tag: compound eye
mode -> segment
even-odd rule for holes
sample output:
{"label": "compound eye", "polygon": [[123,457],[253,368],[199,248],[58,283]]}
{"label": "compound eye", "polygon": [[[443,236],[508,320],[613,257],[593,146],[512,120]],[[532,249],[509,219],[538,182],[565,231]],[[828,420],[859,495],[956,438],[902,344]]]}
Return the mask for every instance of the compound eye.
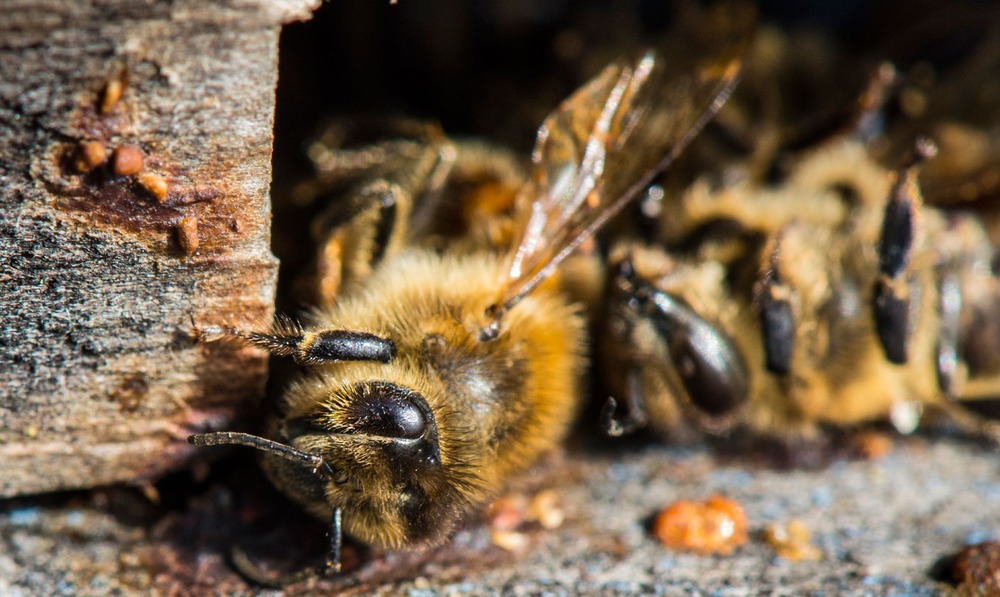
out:
{"label": "compound eye", "polygon": [[358,432],[385,437],[405,439],[417,439],[423,436],[430,425],[433,416],[421,395],[407,388],[387,382],[366,382],[356,385],[357,397],[351,404],[350,411],[353,426]]}
{"label": "compound eye", "polygon": [[749,392],[747,371],[739,354],[732,342],[682,302],[663,292],[654,292],[649,300],[654,306],[651,313],[654,326],[664,339],[676,371],[692,405],[710,417],[722,417],[730,414],[746,402]]}

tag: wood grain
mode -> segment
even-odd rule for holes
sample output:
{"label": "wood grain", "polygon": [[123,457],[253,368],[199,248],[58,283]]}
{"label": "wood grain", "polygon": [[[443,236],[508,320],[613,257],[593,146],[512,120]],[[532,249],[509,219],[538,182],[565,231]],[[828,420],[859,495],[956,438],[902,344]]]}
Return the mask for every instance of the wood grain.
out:
{"label": "wood grain", "polygon": [[[77,2],[59,2],[0,2],[0,175],[0,463],[0,496],[146,480],[186,464],[193,452],[183,439],[190,431],[227,426],[254,407],[266,378],[266,356],[255,350],[223,345],[195,345],[189,338],[193,320],[202,325],[268,321],[273,308],[277,262],[270,250],[271,145],[279,26],[285,21],[308,18],[314,0],[230,0],[223,2]],[[141,149],[141,174],[120,177],[114,162],[116,148],[128,145]],[[109,158],[95,166],[103,148]]]}

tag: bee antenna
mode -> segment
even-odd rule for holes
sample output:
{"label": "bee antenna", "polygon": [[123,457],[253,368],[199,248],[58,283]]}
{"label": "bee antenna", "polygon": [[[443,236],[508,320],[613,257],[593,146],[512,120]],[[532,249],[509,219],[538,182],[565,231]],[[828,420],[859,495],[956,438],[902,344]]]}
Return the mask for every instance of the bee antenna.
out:
{"label": "bee antenna", "polygon": [[249,434],[237,432],[211,432],[213,433],[195,434],[188,437],[188,443],[200,447],[226,445],[237,445],[251,447],[275,455],[290,461],[310,466],[316,474],[321,474],[328,478],[333,478],[334,474],[333,470],[330,466],[321,456],[301,451],[284,444]]}

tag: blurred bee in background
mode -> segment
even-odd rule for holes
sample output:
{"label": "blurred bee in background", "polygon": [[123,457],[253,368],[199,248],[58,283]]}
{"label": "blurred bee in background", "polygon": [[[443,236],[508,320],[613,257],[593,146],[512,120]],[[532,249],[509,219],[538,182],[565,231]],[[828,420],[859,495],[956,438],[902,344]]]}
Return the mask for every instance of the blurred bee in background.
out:
{"label": "blurred bee in background", "polygon": [[[329,150],[319,143],[311,152],[321,176],[299,192],[304,200],[320,200],[344,188],[348,194],[333,202],[312,228],[320,248],[310,279],[317,308],[306,328],[285,321],[264,332],[212,326],[196,330],[201,341],[238,338],[311,368],[284,392],[280,414],[269,421],[266,438],[235,432],[204,433],[189,438],[196,445],[243,444],[263,451],[263,467],[274,484],[316,516],[331,521],[331,550],[321,572],[339,572],[342,534],[381,548],[419,547],[443,541],[463,518],[492,499],[509,480],[562,440],[578,409],[585,361],[586,322],[580,307],[562,290],[557,268],[670,163],[720,107],[734,87],[753,22],[752,10],[734,3],[678,28],[688,51],[667,61],[648,51],[635,62],[613,63],[556,109],[540,127],[530,175],[524,179],[504,156],[449,142],[433,128],[414,128],[411,136],[357,150]],[[247,577],[264,584],[283,584],[305,578],[312,570],[281,578],[268,577],[238,551],[235,564]],[[457,209],[449,199],[456,188],[465,196]]]}
{"label": "blurred bee in background", "polygon": [[[782,122],[759,96],[755,122],[750,103],[738,97],[717,119],[739,156],[724,165],[702,164],[694,181],[651,189],[642,205],[652,206],[648,238],[620,241],[612,250],[598,358],[613,396],[602,414],[606,430],[616,436],[647,425],[675,436],[690,435],[691,428],[718,434],[740,429],[783,440],[817,439],[822,429],[887,419],[904,434],[913,430],[923,414],[944,413],[966,430],[1000,439],[1000,358],[1000,282],[996,276],[997,238],[991,238],[989,212],[982,209],[1000,178],[997,123],[977,129],[958,124],[964,116],[991,114],[982,108],[956,110],[958,101],[972,106],[990,90],[976,89],[967,68],[959,71],[965,92],[938,81],[940,102],[925,88],[920,118],[887,119],[887,104],[913,93],[918,81],[886,64],[878,67],[856,102],[845,102],[830,120],[837,126]],[[786,43],[763,31],[749,57],[744,91],[779,86],[781,61],[762,67],[769,57],[810,55],[766,46]],[[995,34],[971,60],[982,74],[1000,65]],[[900,167],[882,165],[907,145],[911,155]],[[940,140],[941,156],[929,140],[913,140],[924,132]],[[931,189],[934,206],[925,204],[920,186]]]}
{"label": "blurred bee in background", "polygon": [[[952,411],[952,402],[994,397],[1000,389],[1000,369],[967,359],[972,344],[996,344],[997,281],[990,268],[994,248],[978,220],[967,216],[949,216],[922,206],[914,164],[891,175],[869,160],[862,147],[844,141],[803,162],[782,189],[760,190],[737,184],[715,191],[698,184],[683,197],[674,217],[690,217],[688,234],[703,234],[689,249],[667,252],[653,246],[621,244],[611,256],[615,273],[608,295],[607,344],[601,359],[622,375],[613,380],[631,411],[625,422],[608,419],[614,435],[647,421],[661,428],[675,428],[689,421],[708,431],[723,433],[743,423],[760,435],[814,437],[820,424],[847,425],[889,417],[900,431],[913,431],[919,410],[926,406]],[[829,159],[839,161],[849,178],[822,178]],[[837,193],[847,183],[860,203],[846,207]],[[707,223],[724,218],[735,225],[728,230],[705,230]],[[961,424],[976,426],[954,410]]]}

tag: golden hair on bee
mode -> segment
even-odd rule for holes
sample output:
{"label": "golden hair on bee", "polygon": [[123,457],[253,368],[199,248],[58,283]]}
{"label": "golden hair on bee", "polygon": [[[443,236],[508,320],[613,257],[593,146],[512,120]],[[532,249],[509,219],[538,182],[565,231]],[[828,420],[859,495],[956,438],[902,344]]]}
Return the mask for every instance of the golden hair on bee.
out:
{"label": "golden hair on bee", "polygon": [[[479,340],[483,315],[494,299],[504,262],[491,252],[443,256],[431,250],[412,249],[383,264],[351,295],[333,307],[314,313],[309,332],[284,324],[272,334],[240,333],[240,337],[313,364],[309,374],[292,383],[283,396],[280,416],[269,421],[268,440],[230,433],[193,435],[194,444],[238,443],[263,449],[262,466],[274,484],[317,517],[333,520],[338,555],[340,532],[379,548],[419,547],[441,542],[467,515],[496,495],[510,476],[526,468],[565,435],[578,408],[584,364],[585,324],[581,308],[569,302],[553,278],[507,312],[500,335],[489,343]],[[235,561],[245,576],[265,585],[300,581],[302,574],[276,579],[265,576],[238,551]],[[346,337],[328,328],[333,321],[353,331]],[[391,354],[391,358],[355,361],[353,351],[362,356]],[[382,337],[391,337],[391,348],[371,349]],[[326,571],[336,570],[339,555],[328,560]]]}
{"label": "golden hair on bee", "polygon": [[[492,255],[439,256],[431,251],[413,250],[392,260],[373,274],[362,290],[331,309],[314,315],[314,324],[322,327],[333,321],[350,329],[366,330],[378,335],[392,335],[398,356],[386,364],[344,362],[319,365],[311,376],[298,382],[285,394],[282,417],[270,434],[305,452],[324,455],[325,461],[351,481],[329,486],[319,500],[310,491],[291,494],[317,515],[328,516],[331,503],[346,503],[345,529],[349,534],[377,547],[395,547],[432,543],[444,539],[462,515],[496,493],[509,473],[524,468],[565,433],[576,410],[584,358],[584,322],[579,308],[567,303],[554,284],[537,290],[508,314],[504,330],[493,343],[480,342],[477,335],[482,316],[494,297],[502,262]],[[278,485],[294,492],[294,484],[281,482],[288,466],[280,458],[266,458],[265,466]],[[386,418],[377,409],[395,409],[393,418]],[[426,449],[415,445],[427,441]]]}

